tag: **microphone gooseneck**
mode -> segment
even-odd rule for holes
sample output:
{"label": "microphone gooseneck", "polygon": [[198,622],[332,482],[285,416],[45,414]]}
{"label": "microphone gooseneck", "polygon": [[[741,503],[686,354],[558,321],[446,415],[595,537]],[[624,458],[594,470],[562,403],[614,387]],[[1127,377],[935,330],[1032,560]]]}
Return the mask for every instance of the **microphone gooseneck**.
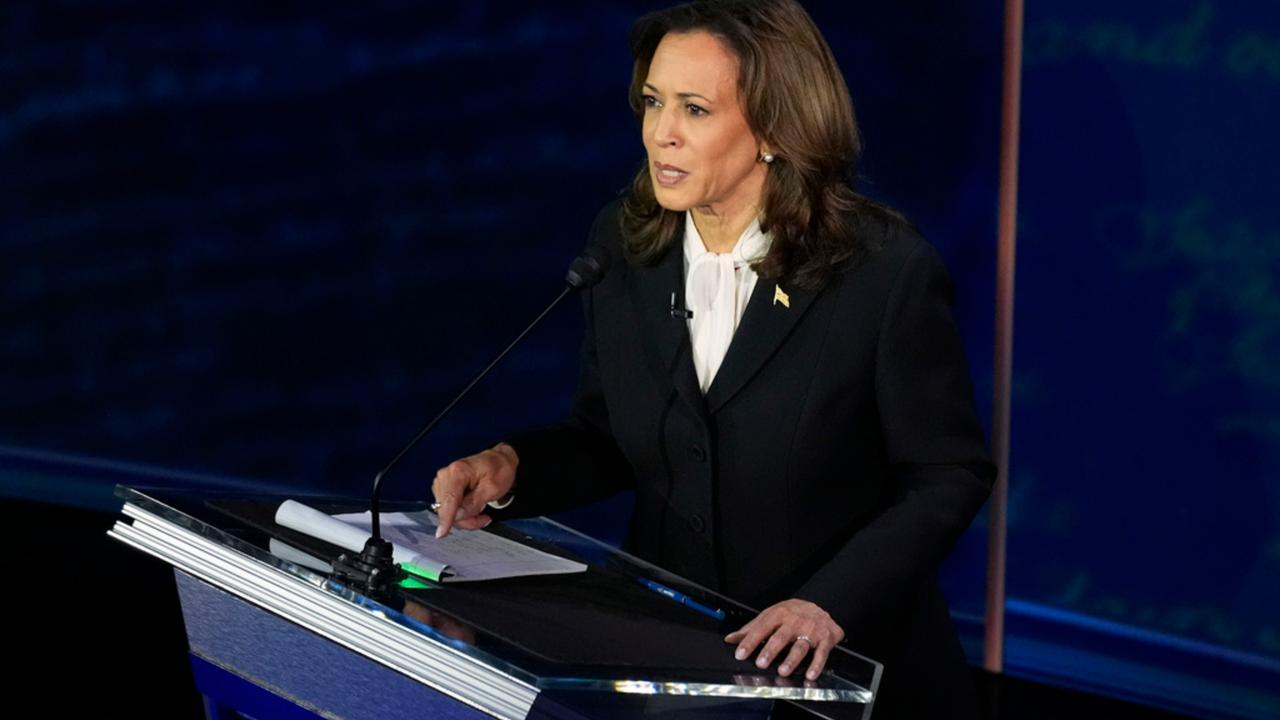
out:
{"label": "microphone gooseneck", "polygon": [[392,459],[375,477],[371,497],[371,536],[357,559],[344,552],[334,563],[335,574],[341,582],[358,587],[372,597],[384,597],[391,585],[404,577],[403,571],[395,565],[392,559],[392,545],[380,536],[380,492],[385,476],[495,367],[573,290],[588,290],[599,282],[610,268],[611,260],[609,253],[599,246],[590,245],[572,262],[566,274],[564,288],[534,319],[411,440]]}

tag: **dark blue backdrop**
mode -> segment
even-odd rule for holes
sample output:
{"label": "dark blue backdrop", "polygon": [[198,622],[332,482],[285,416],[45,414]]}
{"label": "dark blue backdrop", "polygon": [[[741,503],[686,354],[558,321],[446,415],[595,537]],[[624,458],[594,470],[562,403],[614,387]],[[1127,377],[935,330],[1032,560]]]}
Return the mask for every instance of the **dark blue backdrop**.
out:
{"label": "dark blue backdrop", "polygon": [[[0,435],[8,443],[347,490],[362,485],[388,454],[554,292],[596,209],[623,187],[644,155],[625,98],[630,65],[624,37],[631,20],[652,3],[542,3],[537,11],[476,3],[426,9],[405,3],[315,6],[291,13],[246,2],[178,12],[161,3],[6,4],[0,138],[4,252],[0,300],[6,331],[0,390],[7,407]],[[910,212],[947,252],[972,299],[961,306],[975,346],[976,377],[986,389],[990,301],[983,276],[990,264],[997,57],[990,13],[948,8],[920,29],[917,14],[886,10],[855,24],[836,8],[813,7],[847,69],[869,141],[865,188]],[[563,409],[576,362],[576,312],[566,307],[417,455],[399,490],[452,456],[525,424],[547,421]]]}
{"label": "dark blue backdrop", "polygon": [[[1107,665],[1119,659],[1179,666],[1187,676],[1134,679],[1178,701],[1213,681],[1249,682],[1280,689],[1280,352],[1280,219],[1274,197],[1280,181],[1275,133],[1280,124],[1280,9],[1273,4],[1184,1],[1163,3],[1050,2],[1028,4],[1024,90],[1008,578],[1013,632],[1053,617],[1088,637],[1108,637],[1129,648],[1072,671],[1085,676],[1132,671]],[[1280,697],[1260,700],[1240,691],[1217,712],[1252,706],[1258,717],[1280,715]],[[1215,671],[1200,661],[1209,656],[1223,661]],[[1108,646],[1077,639],[1078,648]]]}

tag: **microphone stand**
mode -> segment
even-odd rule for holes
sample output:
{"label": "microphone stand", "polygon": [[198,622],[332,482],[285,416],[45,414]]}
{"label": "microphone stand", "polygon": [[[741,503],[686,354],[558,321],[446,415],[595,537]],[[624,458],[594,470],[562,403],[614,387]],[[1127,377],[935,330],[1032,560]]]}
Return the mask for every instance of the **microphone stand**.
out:
{"label": "microphone stand", "polygon": [[453,398],[451,402],[433,419],[375,476],[371,497],[371,535],[358,557],[348,552],[341,553],[333,564],[333,575],[338,581],[375,599],[387,599],[391,588],[407,577],[407,573],[393,562],[393,545],[380,534],[380,491],[384,477],[421,440],[535,327],[574,289],[586,289],[598,282],[608,268],[608,257],[589,249],[572,262],[568,272],[564,289],[529,325]]}

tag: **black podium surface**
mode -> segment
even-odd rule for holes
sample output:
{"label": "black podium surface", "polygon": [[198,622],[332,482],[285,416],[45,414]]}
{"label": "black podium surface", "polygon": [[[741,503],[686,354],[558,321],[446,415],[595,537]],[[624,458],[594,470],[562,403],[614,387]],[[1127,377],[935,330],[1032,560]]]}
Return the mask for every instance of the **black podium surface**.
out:
{"label": "black podium surface", "polygon": [[[756,614],[750,609],[546,518],[509,521],[484,530],[587,565],[586,572],[456,584],[416,583],[380,603],[331,580],[329,564],[339,548],[275,525],[273,515],[283,497],[119,487],[125,517],[109,534],[174,566],[195,667],[244,680],[320,717],[653,717],[869,717],[881,671],[880,664],[838,647],[817,681],[783,677],[735,658],[722,636]],[[660,582],[726,614],[721,621],[646,589],[640,580]],[[295,498],[329,513],[364,509],[347,499]]]}

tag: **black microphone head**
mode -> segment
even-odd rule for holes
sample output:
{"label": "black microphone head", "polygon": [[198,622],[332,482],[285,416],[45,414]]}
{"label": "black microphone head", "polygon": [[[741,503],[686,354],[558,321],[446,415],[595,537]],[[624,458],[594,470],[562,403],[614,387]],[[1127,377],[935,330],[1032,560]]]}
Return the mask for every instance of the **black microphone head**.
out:
{"label": "black microphone head", "polygon": [[568,285],[577,290],[585,290],[591,288],[601,280],[608,271],[611,261],[611,255],[603,248],[594,244],[588,246],[571,264],[565,280]]}

